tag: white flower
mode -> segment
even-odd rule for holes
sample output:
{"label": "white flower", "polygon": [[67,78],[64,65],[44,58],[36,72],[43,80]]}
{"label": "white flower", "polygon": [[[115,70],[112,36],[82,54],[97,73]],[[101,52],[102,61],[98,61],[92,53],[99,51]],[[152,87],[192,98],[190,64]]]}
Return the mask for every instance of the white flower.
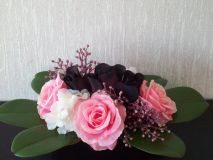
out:
{"label": "white flower", "polygon": [[132,67],[130,67],[126,70],[132,71],[130,72],[136,73],[137,72],[136,68],[131,66]]}
{"label": "white flower", "polygon": [[65,134],[68,132],[74,131],[74,128],[72,118],[74,113],[72,111],[73,108],[79,100],[80,99],[88,99],[90,95],[89,94],[87,90],[83,90],[80,92],[76,90],[74,90],[60,89],[58,92],[58,101],[55,102],[51,107],[50,112],[45,115],[44,118],[47,124],[47,126],[49,130],[54,130],[56,127],[59,134]]}

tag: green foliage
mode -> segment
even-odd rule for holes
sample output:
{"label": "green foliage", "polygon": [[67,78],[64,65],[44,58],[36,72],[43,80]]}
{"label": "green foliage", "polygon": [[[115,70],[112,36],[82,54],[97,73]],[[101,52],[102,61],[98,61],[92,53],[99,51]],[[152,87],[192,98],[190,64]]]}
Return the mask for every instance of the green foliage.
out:
{"label": "green foliage", "polygon": [[11,150],[16,156],[21,157],[33,157],[50,153],[59,149],[65,146],[71,145],[79,142],[79,140],[74,132],[69,133],[65,135],[59,135],[56,130],[51,131],[46,129],[48,128],[44,125],[40,125],[29,129],[27,129],[19,133],[14,139],[12,145]]}
{"label": "green foliage", "polygon": [[162,77],[155,75],[144,75],[144,79],[147,81],[147,85],[149,85],[150,81],[153,80],[157,83],[165,87],[167,83],[167,80],[162,78]]}
{"label": "green foliage", "polygon": [[24,99],[16,99],[3,104],[0,107],[0,122],[1,122],[16,126],[21,127],[27,128],[32,127],[37,125],[42,124],[42,122],[38,114],[37,109],[37,104],[35,101]]}
{"label": "green foliage", "polygon": [[43,85],[48,81],[49,81],[48,72],[49,71],[45,71],[37,73],[31,83],[31,86],[34,91],[39,94]]}
{"label": "green foliage", "polygon": [[185,122],[186,121],[190,121],[198,117],[204,113],[207,110],[208,106],[209,105],[201,95],[200,93],[193,89],[188,87],[179,87],[175,88],[172,88],[167,90],[167,95],[175,102],[177,107],[177,111],[174,115],[173,118],[174,118],[172,122],[175,123]]}
{"label": "green foliage", "polygon": [[178,137],[175,134],[171,133],[166,133],[162,136],[166,139],[164,141],[158,140],[154,142],[153,143],[150,139],[144,138],[141,137],[141,132],[138,131],[133,134],[133,140],[131,141],[131,145],[136,148],[145,152],[152,154],[164,156],[178,158],[180,158],[184,156],[186,148],[184,142]]}

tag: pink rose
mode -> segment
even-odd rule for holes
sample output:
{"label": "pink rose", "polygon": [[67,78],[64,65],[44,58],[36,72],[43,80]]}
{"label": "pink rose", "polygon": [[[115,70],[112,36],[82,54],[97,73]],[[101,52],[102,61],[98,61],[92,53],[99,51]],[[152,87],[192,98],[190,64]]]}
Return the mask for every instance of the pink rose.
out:
{"label": "pink rose", "polygon": [[148,82],[144,80],[141,86],[140,91],[140,96],[147,101],[150,105],[149,105],[153,110],[153,114],[154,118],[158,124],[164,124],[171,120],[172,120],[172,115],[177,111],[175,102],[170,99],[166,94],[166,92],[164,88],[160,85],[154,82],[152,79],[148,88],[146,84]]}
{"label": "pink rose", "polygon": [[116,105],[113,101],[110,96],[105,94],[96,92],[92,95],[90,99],[87,100],[80,103],[79,106],[75,107],[75,115],[74,119],[75,131],[80,138],[86,143],[90,145],[93,149],[99,151],[108,149],[113,150],[116,145],[118,137],[121,135],[124,128],[124,122],[126,115],[126,111],[124,106],[122,105]]}
{"label": "pink rose", "polygon": [[38,101],[38,107],[37,105],[38,112],[41,118],[43,119],[45,114],[50,112],[50,109],[53,104],[58,100],[58,95],[57,97],[58,91],[58,90],[62,88],[66,88],[66,87],[65,83],[61,80],[59,74],[55,80],[51,80],[45,83],[42,88],[40,94]]}

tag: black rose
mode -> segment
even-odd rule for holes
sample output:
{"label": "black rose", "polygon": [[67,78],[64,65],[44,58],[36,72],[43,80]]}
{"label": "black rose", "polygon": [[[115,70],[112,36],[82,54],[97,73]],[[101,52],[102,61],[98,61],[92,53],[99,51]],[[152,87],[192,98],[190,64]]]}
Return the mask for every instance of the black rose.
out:
{"label": "black rose", "polygon": [[68,68],[67,67],[66,73],[63,79],[65,83],[66,83],[68,87],[74,90],[80,90],[87,89],[91,94],[97,91],[98,90],[103,89],[103,87],[101,83],[95,76],[95,74],[87,74],[82,76],[79,71],[77,66],[72,66]]}
{"label": "black rose", "polygon": [[143,80],[143,75],[140,73],[136,73],[136,74],[126,69],[123,65],[117,64],[113,66],[109,66],[108,64],[103,63],[99,64],[95,67],[95,73],[93,73],[82,75],[80,73],[77,66],[72,66],[67,69],[63,80],[67,85],[70,88],[74,90],[78,90],[87,89],[91,94],[99,90],[103,89],[103,84],[104,82],[107,89],[110,85],[115,91],[118,95],[121,90],[123,94],[130,102],[132,102],[136,101],[139,95],[139,89],[141,84]]}
{"label": "black rose", "polygon": [[136,74],[126,69],[123,65],[117,64],[113,66],[109,66],[108,64],[102,63],[100,64],[98,64],[95,68],[95,77],[100,81],[105,83],[108,88],[110,86],[114,88],[116,93],[119,94],[120,91],[122,91],[124,96],[131,102],[132,102],[136,101],[139,95],[139,89],[144,77],[141,73],[136,73]]}

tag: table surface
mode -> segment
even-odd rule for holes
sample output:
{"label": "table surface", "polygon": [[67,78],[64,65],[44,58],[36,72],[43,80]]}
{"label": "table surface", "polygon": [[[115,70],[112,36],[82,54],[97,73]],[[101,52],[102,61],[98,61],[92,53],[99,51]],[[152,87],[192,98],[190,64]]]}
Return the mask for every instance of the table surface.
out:
{"label": "table surface", "polygon": [[[212,153],[213,145],[213,100],[209,101],[210,105],[208,111],[204,115],[197,119],[193,121],[176,125],[170,126],[171,130],[172,130],[184,140],[187,149],[185,157],[181,160],[213,160],[213,151]],[[88,145],[81,143],[75,145],[64,148],[52,153],[47,155],[34,158],[25,158],[25,160],[65,160],[71,159],[69,160],[82,159],[91,159],[96,160],[100,159],[104,160],[108,159],[113,160],[111,159],[122,160],[129,159],[140,160],[174,160],[176,159],[158,156],[154,156],[143,152],[136,149],[129,149],[125,148],[122,144],[118,144],[114,151],[106,151],[96,152],[91,149]],[[11,153],[10,149],[11,143],[15,135],[23,129],[12,126],[6,125],[0,122],[0,160],[20,160],[23,158],[16,157]]]}

